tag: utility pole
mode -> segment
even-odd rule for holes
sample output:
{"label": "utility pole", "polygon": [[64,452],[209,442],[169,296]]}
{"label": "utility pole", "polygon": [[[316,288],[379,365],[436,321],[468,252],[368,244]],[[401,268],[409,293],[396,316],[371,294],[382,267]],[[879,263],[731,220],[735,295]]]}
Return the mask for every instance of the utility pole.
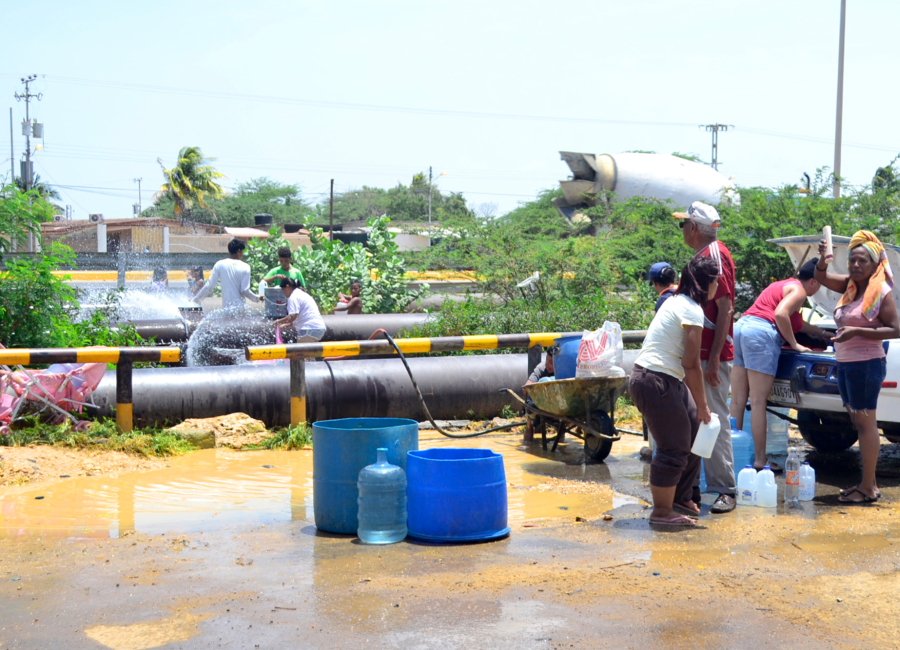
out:
{"label": "utility pole", "polygon": [[25,94],[14,93],[14,95],[17,101],[25,100],[26,116],[23,122],[23,133],[26,137],[25,159],[21,175],[24,189],[26,191],[30,190],[33,184],[33,172],[31,160],[31,147],[30,143],[32,132],[32,125],[30,117],[30,101],[33,97],[39,101],[42,97],[42,93],[38,93],[34,94],[30,93],[29,84],[37,78],[36,73],[20,79],[25,86]]}
{"label": "utility pole", "polygon": [[334,179],[330,179],[330,184],[329,207],[329,239],[334,240],[333,233],[334,232],[333,225],[334,195]]}
{"label": "utility pole", "polygon": [[138,190],[138,202],[136,205],[137,210],[136,211],[135,216],[140,216],[142,212],[142,205],[141,186],[142,178],[138,177],[133,179],[136,184],[137,182]]}
{"label": "utility pole", "polygon": [[11,106],[9,109],[10,141],[10,160],[11,170],[10,183],[15,184],[14,152],[13,137],[13,110]]}
{"label": "utility pole", "polygon": [[429,166],[428,185],[429,183],[428,204],[428,214],[427,219],[429,226],[432,221],[432,199],[433,195],[432,174],[432,168],[433,167]]}
{"label": "utility pole", "polygon": [[712,124],[700,125],[701,128],[705,128],[707,131],[712,133],[712,142],[711,165],[714,169],[718,170],[718,131],[726,131],[730,128],[734,128],[734,125],[729,125],[717,123]]}
{"label": "utility pole", "polygon": [[840,15],[838,77],[837,82],[837,96],[834,157],[833,180],[833,198],[841,198],[841,184],[840,180],[841,168],[842,122],[843,87],[844,67],[845,29],[846,0],[841,0]]}

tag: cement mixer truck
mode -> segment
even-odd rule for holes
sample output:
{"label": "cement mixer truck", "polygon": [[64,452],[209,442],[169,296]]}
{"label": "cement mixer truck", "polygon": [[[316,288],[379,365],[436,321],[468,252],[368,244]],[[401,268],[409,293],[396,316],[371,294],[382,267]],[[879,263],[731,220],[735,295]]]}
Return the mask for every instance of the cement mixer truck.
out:
{"label": "cement mixer truck", "polygon": [[671,202],[673,209],[683,209],[696,199],[714,205],[735,205],[740,202],[733,180],[709,166],[672,155],[647,153],[594,154],[570,152],[560,152],[561,158],[570,167],[572,179],[559,182],[564,195],[555,204],[569,220],[582,209],[594,205],[611,191],[615,200],[623,200],[634,197],[650,198]]}

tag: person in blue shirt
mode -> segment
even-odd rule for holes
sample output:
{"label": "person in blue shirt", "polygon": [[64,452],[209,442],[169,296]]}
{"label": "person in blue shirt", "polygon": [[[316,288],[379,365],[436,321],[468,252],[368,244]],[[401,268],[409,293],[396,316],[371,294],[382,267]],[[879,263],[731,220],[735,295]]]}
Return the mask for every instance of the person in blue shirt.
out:
{"label": "person in blue shirt", "polygon": [[677,275],[675,269],[667,262],[658,262],[651,265],[648,274],[648,280],[654,287],[657,292],[658,296],[655,306],[655,311],[658,311],[666,299],[675,294],[677,289]]}

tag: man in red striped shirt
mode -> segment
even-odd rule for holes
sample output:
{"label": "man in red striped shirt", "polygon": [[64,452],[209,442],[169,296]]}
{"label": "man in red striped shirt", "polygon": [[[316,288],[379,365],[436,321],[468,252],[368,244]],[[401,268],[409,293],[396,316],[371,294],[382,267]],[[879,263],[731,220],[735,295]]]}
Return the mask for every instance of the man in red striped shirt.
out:
{"label": "man in red striped shirt", "polygon": [[697,256],[708,256],[717,262],[720,273],[717,294],[704,308],[704,325],[701,342],[701,363],[703,367],[707,400],[710,408],[719,415],[721,430],[711,456],[705,463],[708,491],[720,493],[710,509],[714,513],[731,512],[735,506],[736,483],[729,420],[728,398],[730,390],[730,374],[734,356],[733,333],[733,318],[735,298],[735,265],[730,250],[717,238],[722,219],[715,208],[699,201],[694,201],[686,212],[677,212],[673,214],[682,229],[685,243],[695,251]]}

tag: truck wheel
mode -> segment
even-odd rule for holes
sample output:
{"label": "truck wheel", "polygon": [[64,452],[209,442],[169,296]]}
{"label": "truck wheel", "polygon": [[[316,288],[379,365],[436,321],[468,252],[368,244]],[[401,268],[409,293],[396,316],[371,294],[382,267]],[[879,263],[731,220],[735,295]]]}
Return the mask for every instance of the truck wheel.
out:
{"label": "truck wheel", "polygon": [[[604,461],[611,451],[613,440],[598,437],[590,434],[582,429],[584,437],[584,447],[585,453],[592,461]],[[596,430],[609,435],[615,435],[615,430],[612,421],[608,414],[603,411],[593,411],[590,424]]]}
{"label": "truck wheel", "polygon": [[798,414],[798,427],[803,438],[818,451],[825,452],[838,452],[846,450],[856,442],[858,435],[852,426],[848,415],[837,413],[828,413],[800,410]]}
{"label": "truck wheel", "polygon": [[893,423],[895,424],[884,425],[881,427],[884,435],[890,442],[895,443],[900,443],[900,424]]}

